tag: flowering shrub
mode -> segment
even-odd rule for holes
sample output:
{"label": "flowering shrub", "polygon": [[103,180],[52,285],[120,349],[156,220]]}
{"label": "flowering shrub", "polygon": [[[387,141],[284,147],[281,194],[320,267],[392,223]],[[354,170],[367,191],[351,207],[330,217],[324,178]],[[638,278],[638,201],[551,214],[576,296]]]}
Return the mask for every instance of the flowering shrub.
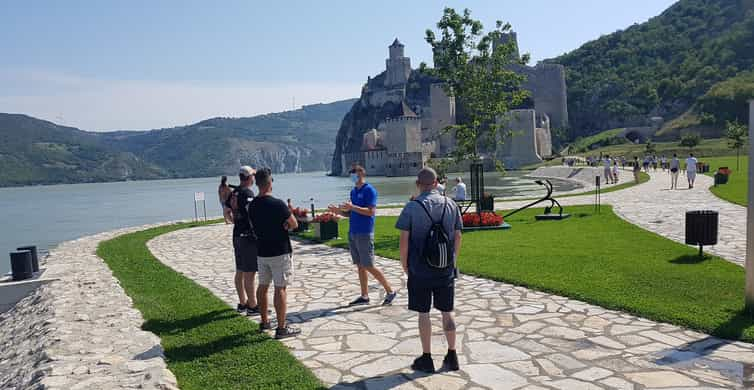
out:
{"label": "flowering shrub", "polygon": [[312,222],[317,223],[322,223],[337,222],[341,217],[335,214],[329,212],[325,212],[327,213],[320,214],[314,217],[312,221]]}
{"label": "flowering shrub", "polygon": [[492,212],[482,212],[481,214],[477,213],[468,213],[463,215],[463,223],[464,227],[496,226],[502,225],[503,221],[503,217]]}
{"label": "flowering shrub", "polygon": [[308,215],[308,209],[304,208],[296,207],[295,208],[291,208],[291,213],[298,219],[302,219],[307,217]]}

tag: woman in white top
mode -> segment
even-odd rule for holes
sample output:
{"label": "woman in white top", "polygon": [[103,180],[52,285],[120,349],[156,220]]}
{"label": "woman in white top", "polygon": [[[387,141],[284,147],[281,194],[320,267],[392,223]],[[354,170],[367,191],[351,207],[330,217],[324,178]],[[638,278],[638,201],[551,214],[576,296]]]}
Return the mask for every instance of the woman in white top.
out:
{"label": "woman in white top", "polygon": [[694,157],[693,153],[689,153],[689,156],[686,160],[686,167],[687,177],[689,186],[689,190],[693,188],[697,170],[697,164],[698,160]]}
{"label": "woman in white top", "polygon": [[680,163],[679,159],[678,159],[676,154],[672,154],[674,155],[670,161],[669,166],[671,178],[671,185],[670,189],[677,189],[677,182],[679,173]]}

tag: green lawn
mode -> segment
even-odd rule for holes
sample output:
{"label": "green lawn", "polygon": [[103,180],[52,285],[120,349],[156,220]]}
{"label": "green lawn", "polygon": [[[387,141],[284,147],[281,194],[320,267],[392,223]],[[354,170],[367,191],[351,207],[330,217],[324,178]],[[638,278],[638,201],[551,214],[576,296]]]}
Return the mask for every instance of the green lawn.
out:
{"label": "green lawn", "polygon": [[[754,342],[754,320],[744,313],[744,269],[711,255],[701,262],[696,256],[696,249],[673,242],[628,223],[613,214],[610,207],[603,206],[601,214],[594,214],[592,206],[567,206],[565,212],[572,213],[571,218],[563,221],[535,221],[533,217],[543,209],[524,211],[507,219],[514,228],[506,231],[482,231],[465,233],[459,268],[464,273],[515,284],[574,298],[609,308],[630,312],[644,317],[685,326],[726,338]],[[378,255],[398,259],[398,231],[394,229],[395,217],[378,217],[376,225],[375,248]],[[340,239],[327,244],[345,248],[347,241]],[[346,236],[348,221],[341,221],[340,234]]]}
{"label": "green lawn", "polygon": [[717,171],[717,168],[725,166],[729,167],[733,172],[729,178],[729,182],[710,189],[717,196],[730,202],[745,206],[747,205],[748,183],[748,156],[744,155],[740,157],[739,169],[736,168],[736,156],[702,158],[701,161],[710,163],[710,172],[707,174],[711,176]]}
{"label": "green lawn", "polygon": [[96,252],[108,265],[145,319],[144,329],[159,336],[165,352],[168,368],[176,375],[180,389],[301,389],[324,388],[317,378],[305,367],[296,360],[282,344],[259,332],[257,324],[240,315],[209,291],[159,262],[147,249],[146,242],[156,236],[180,229],[191,227],[198,224],[173,224],[124,235],[101,243]]}

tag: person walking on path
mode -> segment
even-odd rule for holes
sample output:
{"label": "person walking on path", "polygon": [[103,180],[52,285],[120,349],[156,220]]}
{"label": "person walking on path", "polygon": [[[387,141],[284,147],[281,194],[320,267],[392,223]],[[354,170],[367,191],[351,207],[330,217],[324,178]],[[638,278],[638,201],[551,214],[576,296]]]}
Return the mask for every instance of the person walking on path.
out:
{"label": "person walking on path", "polygon": [[674,153],[672,158],[669,163],[669,168],[671,179],[671,185],[670,189],[677,189],[677,183],[679,174],[680,166],[680,162],[676,154]]}
{"label": "person walking on path", "polygon": [[633,167],[632,167],[634,178],[636,183],[639,183],[640,181],[641,165],[637,156],[634,157]]}
{"label": "person walking on path", "polygon": [[221,176],[221,182],[218,188],[218,194],[219,200],[223,214],[224,220],[226,224],[231,224],[233,220],[231,209],[229,205],[229,201],[233,191],[230,187],[227,182],[227,176]]}
{"label": "person walking on path", "polygon": [[457,205],[450,199],[442,195],[436,190],[437,176],[434,170],[428,167],[422,169],[418,174],[416,183],[419,188],[420,194],[416,199],[406,204],[396,223],[396,228],[400,230],[400,259],[404,271],[408,276],[408,309],[417,312],[422,355],[413,362],[411,368],[417,371],[434,372],[434,363],[431,356],[431,339],[432,327],[429,314],[431,305],[440,311],[442,316],[442,326],[448,345],[448,350],[443,361],[443,370],[454,371],[459,369],[458,359],[456,351],[456,325],[453,317],[455,280],[457,276],[456,260],[460,252],[461,242],[462,219]]}
{"label": "person walking on path", "polygon": [[239,171],[240,184],[232,193],[229,201],[234,219],[233,234],[233,244],[236,267],[234,281],[239,301],[236,311],[250,315],[259,313],[255,292],[255,277],[258,270],[257,243],[249,221],[249,205],[255,195],[252,190],[254,170],[248,166],[242,166]]}
{"label": "person walking on path", "polygon": [[611,161],[610,157],[609,155],[605,155],[602,161],[603,163],[603,171],[605,180],[605,184],[609,184],[612,182]]}
{"label": "person walking on path", "polygon": [[689,157],[686,160],[686,170],[689,187],[689,189],[693,189],[697,170],[697,166],[698,160],[694,157],[693,153],[689,153]]}
{"label": "person walking on path", "polygon": [[287,297],[286,288],[293,281],[294,269],[292,255],[292,248],[288,231],[298,228],[298,223],[285,202],[272,196],[272,185],[273,179],[269,168],[263,168],[256,172],[255,179],[259,190],[259,194],[250,205],[249,210],[252,224],[258,240],[259,284],[257,291],[257,298],[261,317],[260,330],[272,329],[268,316],[268,292],[270,283],[274,283],[274,304],[277,321],[277,326],[275,330],[275,338],[280,339],[295,336],[300,333],[300,329],[288,326],[286,322],[287,306]]}
{"label": "person walking on path", "polygon": [[350,194],[350,201],[343,204],[339,207],[333,205],[329,206],[330,211],[350,218],[349,227],[349,245],[352,261],[357,267],[361,295],[348,305],[360,305],[369,304],[370,300],[368,293],[368,277],[370,273],[381,285],[385,291],[385,295],[382,305],[388,305],[392,303],[397,294],[380,270],[374,266],[374,227],[378,194],[375,188],[365,181],[366,171],[362,166],[356,165],[350,175],[354,186]]}

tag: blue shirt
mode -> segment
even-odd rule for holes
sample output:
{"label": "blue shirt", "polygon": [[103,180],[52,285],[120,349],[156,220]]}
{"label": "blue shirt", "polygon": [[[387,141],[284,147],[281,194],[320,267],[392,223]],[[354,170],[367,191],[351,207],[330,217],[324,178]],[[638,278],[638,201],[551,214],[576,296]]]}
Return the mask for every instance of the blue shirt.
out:
{"label": "blue shirt", "polygon": [[[378,194],[375,188],[366,182],[363,186],[353,188],[350,195],[351,203],[356,206],[363,207],[376,207]],[[374,216],[366,216],[351,210],[350,216],[349,233],[352,234],[373,234],[375,218]]]}
{"label": "blue shirt", "polygon": [[[432,287],[445,287],[454,280],[456,275],[455,266],[444,269],[431,268],[421,256],[425,243],[425,239],[434,222],[439,222],[445,208],[445,215],[442,221],[443,228],[451,240],[455,240],[455,232],[463,228],[462,218],[459,209],[454,201],[441,195],[435,190],[430,192],[425,192],[418,196],[415,201],[408,202],[402,211],[396,223],[396,229],[410,232],[408,260],[408,275],[409,283],[421,286]],[[432,220],[418,202],[422,202],[432,216]]]}

